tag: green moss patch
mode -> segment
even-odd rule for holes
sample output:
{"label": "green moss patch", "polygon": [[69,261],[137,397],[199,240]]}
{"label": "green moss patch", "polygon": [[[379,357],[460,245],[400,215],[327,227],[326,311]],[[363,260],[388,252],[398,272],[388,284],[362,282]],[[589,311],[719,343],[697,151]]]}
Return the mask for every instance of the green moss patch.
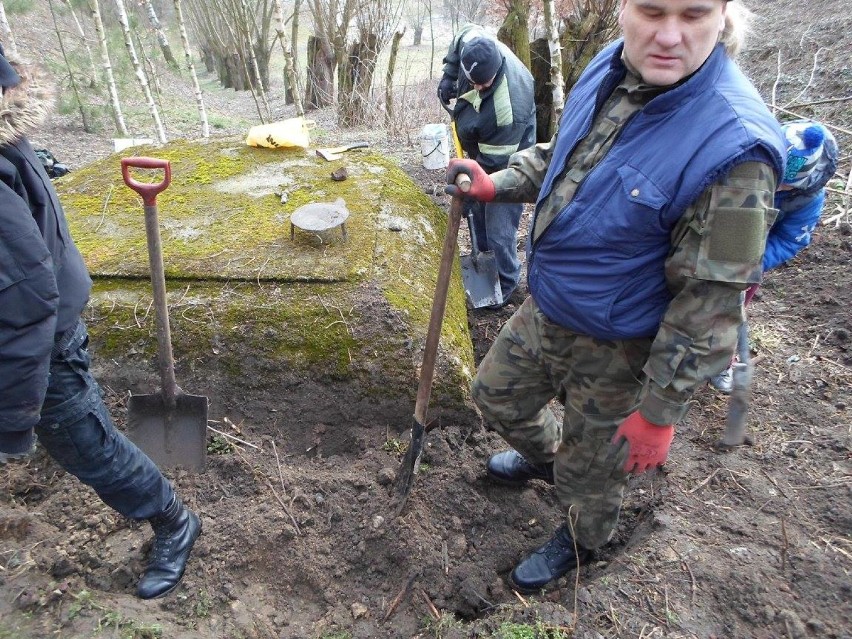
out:
{"label": "green moss patch", "polygon": [[[136,153],[170,160],[173,183],[157,198],[176,359],[202,371],[210,367],[233,378],[245,374],[247,362],[263,362],[265,366],[311,371],[312,376],[357,381],[384,393],[413,393],[430,313],[447,216],[391,161],[374,153],[351,152],[338,161],[326,162],[309,151],[256,149],[228,139],[211,142],[174,142],[161,148],[135,149]],[[89,321],[99,353],[117,361],[138,355],[153,362],[156,346],[141,198],[122,183],[119,154],[72,173],[57,184],[73,234],[95,281]],[[460,270],[456,261],[443,328],[436,391],[463,401],[474,366]],[[350,213],[345,241],[339,228],[317,234],[297,229],[290,238],[289,215],[302,204],[344,200]],[[345,165],[350,176],[343,182],[332,181],[330,172]],[[138,181],[145,181],[145,172],[133,171]]]}

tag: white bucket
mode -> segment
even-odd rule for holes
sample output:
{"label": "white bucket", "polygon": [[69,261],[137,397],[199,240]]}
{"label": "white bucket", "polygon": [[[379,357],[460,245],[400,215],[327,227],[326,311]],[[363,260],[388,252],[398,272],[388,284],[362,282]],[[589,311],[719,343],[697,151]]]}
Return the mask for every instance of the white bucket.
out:
{"label": "white bucket", "polygon": [[423,164],[424,168],[429,169],[439,169],[447,167],[449,163],[449,142],[446,125],[442,124],[427,124],[423,129],[420,135]]}

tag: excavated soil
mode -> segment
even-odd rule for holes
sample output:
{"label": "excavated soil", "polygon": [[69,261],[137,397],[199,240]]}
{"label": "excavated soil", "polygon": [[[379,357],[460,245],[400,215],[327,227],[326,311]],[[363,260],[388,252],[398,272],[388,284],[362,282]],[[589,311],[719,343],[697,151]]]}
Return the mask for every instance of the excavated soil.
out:
{"label": "excavated soil", "polygon": [[[419,477],[404,512],[396,518],[390,507],[390,490],[413,405],[381,402],[331,377],[308,379],[255,362],[264,379],[245,379],[225,390],[214,426],[243,441],[232,447],[217,438],[204,475],[173,474],[178,493],[202,516],[204,531],[177,592],[153,603],[132,596],[148,545],[148,526],[119,517],[39,450],[32,460],[0,469],[0,638],[82,637],[292,638],[442,637],[843,638],[852,637],[852,414],[850,410],[852,306],[852,229],[848,215],[815,231],[813,244],[792,262],[769,275],[749,311],[756,375],[749,419],[754,445],[721,454],[715,447],[725,423],[727,398],[707,388],[698,391],[663,471],[632,479],[614,540],[589,564],[540,597],[520,597],[507,586],[506,576],[523,553],[546,540],[562,519],[552,488],[537,482],[516,490],[490,484],[483,463],[503,443],[473,416],[445,415],[437,405]],[[769,102],[834,125],[842,148],[841,175],[849,174],[850,125],[849,2],[775,0],[760,3],[757,32],[742,62]],[[442,173],[421,168],[414,121],[407,137],[364,131],[335,131],[331,112],[315,116],[337,141],[367,138],[390,155],[440,204]],[[108,136],[82,136],[73,118],[57,118],[39,142],[74,167],[110,151]],[[469,320],[478,362],[522,296],[500,312],[471,312]],[[113,414],[122,424],[129,372],[116,371],[103,361],[97,367]],[[248,109],[249,97],[223,91],[210,97],[222,108]],[[198,393],[205,371],[194,371],[185,385]],[[833,193],[826,214],[831,215],[841,198]],[[287,116],[289,107],[273,102],[275,113]]]}

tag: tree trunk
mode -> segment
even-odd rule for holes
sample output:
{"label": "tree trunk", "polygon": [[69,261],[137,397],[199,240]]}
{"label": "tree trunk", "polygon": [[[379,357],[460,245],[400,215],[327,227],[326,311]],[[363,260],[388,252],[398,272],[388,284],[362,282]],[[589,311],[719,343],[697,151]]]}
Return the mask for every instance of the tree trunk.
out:
{"label": "tree trunk", "polygon": [[154,91],[154,95],[159,108],[162,109],[162,91],[157,70],[155,66],[146,51],[145,45],[139,33],[134,33],[138,52],[140,56],[143,69],[149,79]]}
{"label": "tree trunk", "polygon": [[239,55],[234,53],[231,53],[220,59],[219,68],[219,76],[221,84],[227,88],[232,88],[237,91],[243,91],[247,89],[247,79],[244,66]]}
{"label": "tree trunk", "polygon": [[0,0],[0,24],[7,36],[6,43],[9,54],[17,58],[18,54],[17,46],[15,40],[14,35],[9,24],[6,14],[5,7],[2,0]]}
{"label": "tree trunk", "polygon": [[147,77],[140,63],[133,44],[127,14],[122,0],[115,0],[115,5],[118,12],[119,22],[122,28],[126,47],[150,111],[155,124],[156,133],[160,142],[164,144],[167,140],[159,112],[153,98]]}
{"label": "tree trunk", "polygon": [[205,69],[209,73],[214,73],[216,70],[216,66],[214,53],[209,49],[205,48],[201,48],[201,56]]}
{"label": "tree trunk", "polygon": [[515,54],[527,68],[531,68],[529,37],[529,0],[511,0],[508,13],[497,34],[497,38],[512,50]]}
{"label": "tree trunk", "polygon": [[209,124],[204,102],[203,96],[193,62],[189,42],[182,11],[181,0],[173,0],[183,49],[187,67],[193,83],[193,87],[199,114],[203,138],[209,138]]}
{"label": "tree trunk", "polygon": [[371,34],[362,37],[362,41],[353,43],[350,48],[347,60],[341,75],[342,80],[338,96],[338,121],[341,126],[355,126],[364,124],[368,122],[368,109],[372,88],[373,76],[375,69],[378,52],[378,38]]}
{"label": "tree trunk", "polygon": [[334,91],[333,75],[334,71],[334,58],[329,46],[316,36],[309,36],[307,46],[307,78],[305,94],[305,104],[307,109],[317,109],[329,106],[333,103]]}
{"label": "tree trunk", "polygon": [[287,102],[291,101],[295,106],[297,116],[304,116],[304,111],[298,79],[295,72],[295,65],[291,46],[284,31],[284,27],[283,6],[281,0],[275,0],[274,8],[276,25],[276,34],[281,45],[284,58],[284,72],[288,91]]}
{"label": "tree trunk", "polygon": [[395,33],[392,41],[385,81],[386,96],[385,97],[385,107],[386,125],[393,133],[394,124],[393,81],[394,72],[399,50],[400,42],[405,32],[404,27],[403,30]]}
{"label": "tree trunk", "polygon": [[144,0],[144,4],[150,24],[156,35],[157,40],[166,62],[177,69],[178,65],[172,53],[171,48],[165,33],[161,25],[151,0]]}
{"label": "tree trunk", "polygon": [[101,60],[107,82],[111,106],[117,130],[123,137],[128,137],[129,133],[122,112],[119,99],[109,54],[105,31],[103,26],[99,2],[98,0],[89,0],[93,19],[97,36],[100,44]]}
{"label": "tree trunk", "polygon": [[82,120],[84,131],[88,133],[92,132],[85,109],[83,105],[74,75],[74,73],[68,60],[63,38],[56,17],[53,0],[48,0],[49,8],[60,48],[69,76],[71,86]]}
{"label": "tree trunk", "polygon": [[75,23],[78,33],[86,51],[90,66],[92,75],[89,86],[93,88],[97,87],[99,83],[98,78],[99,74],[98,74],[92,51],[82,25],[79,20],[71,2],[71,0],[64,0],[67,7]]}
{"label": "tree trunk", "polygon": [[430,31],[430,40],[431,44],[430,49],[430,62],[429,77],[430,79],[434,77],[434,71],[435,51],[436,45],[434,23],[434,18],[432,2],[431,0],[426,0],[427,2]]}
{"label": "tree trunk", "polygon": [[291,57],[292,65],[292,74],[295,79],[294,90],[298,90],[299,98],[294,97],[293,101],[297,109],[298,114],[301,106],[303,114],[304,109],[301,103],[304,95],[301,78],[297,48],[297,44],[299,41],[299,16],[301,9],[301,0],[294,0],[290,40]]}
{"label": "tree trunk", "polygon": [[534,97],[536,108],[536,134],[537,142],[545,142],[550,140],[552,136],[549,132],[555,128],[558,123],[554,118],[553,98],[554,92],[551,83],[551,68],[549,44],[547,38],[539,38],[531,43],[531,71],[534,81]]}
{"label": "tree trunk", "polygon": [[618,29],[617,20],[618,0],[601,0],[592,2],[588,1],[576,4],[575,13],[565,21],[565,29],[561,36],[563,72],[565,82],[564,87],[567,94],[589,62],[612,38]]}
{"label": "tree trunk", "polygon": [[[271,113],[266,94],[265,86],[268,86],[268,53],[264,42],[252,43],[252,34],[249,29],[243,35],[246,43],[249,56],[246,71],[250,83],[250,87],[255,97],[259,95],[266,117],[271,119]],[[251,14],[246,0],[242,0],[241,6],[246,16]],[[266,121],[258,104],[258,112],[262,123]],[[265,79],[259,63],[259,56],[264,70],[265,68]]]}
{"label": "tree trunk", "polygon": [[420,46],[422,43],[422,38],[424,29],[423,26],[419,26],[414,29],[413,38],[414,38],[413,45],[416,46]]}
{"label": "tree trunk", "polygon": [[550,69],[549,78],[552,91],[552,107],[549,125],[546,131],[546,139],[549,140],[555,133],[564,108],[564,101],[561,46],[559,38],[558,24],[555,18],[554,0],[544,0],[543,4],[544,20],[548,36],[549,65]]}

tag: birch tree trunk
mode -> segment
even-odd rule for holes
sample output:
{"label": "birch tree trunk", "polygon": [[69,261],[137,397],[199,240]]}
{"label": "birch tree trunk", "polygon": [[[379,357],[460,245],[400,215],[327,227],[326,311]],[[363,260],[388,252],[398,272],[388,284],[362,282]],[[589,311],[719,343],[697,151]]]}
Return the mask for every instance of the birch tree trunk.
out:
{"label": "birch tree trunk", "polygon": [[543,9],[545,26],[548,36],[548,44],[550,55],[550,81],[552,85],[552,110],[547,138],[550,139],[555,133],[564,108],[564,94],[563,87],[564,83],[562,71],[562,52],[557,23],[555,19],[555,13],[554,0],[544,0]]}
{"label": "birch tree trunk", "polygon": [[90,82],[90,86],[94,88],[99,84],[99,75],[97,71],[97,67],[94,60],[93,54],[84,30],[74,10],[71,0],[64,0],[65,3],[75,23],[81,41],[86,51],[88,59],[90,64],[92,76]]}
{"label": "birch tree trunk", "polygon": [[292,17],[290,44],[293,67],[293,74],[296,79],[296,85],[293,90],[298,89],[299,101],[303,101],[303,87],[301,84],[301,76],[299,68],[297,46],[299,41],[298,37],[299,33],[299,16],[301,8],[301,0],[294,0],[293,14]]}
{"label": "birch tree trunk", "polygon": [[48,4],[61,52],[69,75],[69,79],[82,120],[84,131],[88,133],[92,132],[88,119],[78,88],[74,73],[68,59],[61,30],[57,21],[54,7],[53,0],[48,0]]}
{"label": "birch tree trunk", "polygon": [[6,14],[4,3],[0,0],[0,23],[7,36],[6,41],[8,53],[17,58],[18,54],[17,46],[15,40],[14,35],[9,24]]}
{"label": "birch tree trunk", "polygon": [[302,91],[295,70],[294,59],[291,45],[284,31],[284,20],[282,0],[274,0],[274,15],[276,27],[276,33],[282,48],[284,59],[284,69],[288,84],[291,90],[293,102],[298,116],[304,116],[304,110],[302,96]]}
{"label": "birch tree trunk", "polygon": [[101,59],[107,82],[111,105],[117,130],[123,137],[128,137],[129,133],[125,122],[121,108],[109,54],[108,46],[101,16],[100,8],[98,0],[89,0],[89,6],[92,13],[96,33],[100,45]]}
{"label": "birch tree trunk", "polygon": [[118,12],[119,22],[123,30],[126,47],[141,87],[155,123],[156,130],[159,141],[164,144],[167,140],[160,115],[150,89],[148,79],[139,61],[132,39],[127,15],[123,0],[115,0],[115,5]]}
{"label": "birch tree trunk", "polygon": [[210,133],[209,128],[209,124],[205,107],[203,96],[193,62],[181,6],[181,0],[174,0],[174,3],[179,30],[187,68],[191,76],[202,129],[202,138],[209,138]]}
{"label": "birch tree trunk", "polygon": [[172,53],[169,42],[159,20],[151,0],[143,0],[147,15],[152,28],[154,30],[159,46],[167,63],[176,68],[178,65]]}

